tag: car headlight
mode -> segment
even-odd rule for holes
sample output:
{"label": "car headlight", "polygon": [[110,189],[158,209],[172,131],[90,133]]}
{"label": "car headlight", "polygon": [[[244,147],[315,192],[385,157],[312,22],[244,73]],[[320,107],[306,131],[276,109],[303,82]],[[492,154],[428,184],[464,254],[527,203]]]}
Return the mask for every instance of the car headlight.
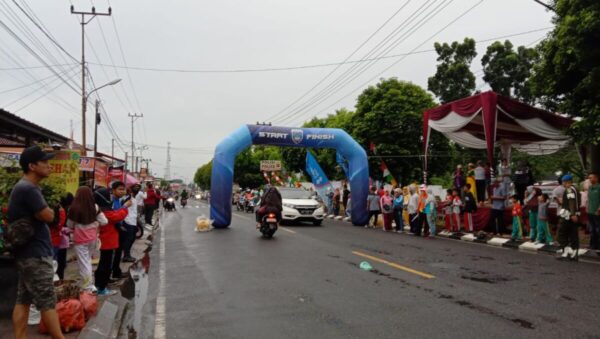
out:
{"label": "car headlight", "polygon": [[281,204],[285,207],[292,209],[296,209],[295,205],[286,203]]}

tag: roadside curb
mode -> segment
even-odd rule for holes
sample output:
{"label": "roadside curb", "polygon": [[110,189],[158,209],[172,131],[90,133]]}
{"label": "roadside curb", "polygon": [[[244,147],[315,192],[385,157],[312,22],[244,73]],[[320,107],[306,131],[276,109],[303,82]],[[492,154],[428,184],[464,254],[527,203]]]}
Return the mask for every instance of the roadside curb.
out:
{"label": "roadside curb", "polygon": [[[492,246],[532,253],[537,253],[551,255],[555,255],[559,249],[559,247],[554,245],[540,244],[536,244],[528,240],[522,241],[513,241],[509,238],[494,237],[482,239],[479,239],[474,233],[450,232],[444,229],[436,235],[440,237],[468,242],[484,244]],[[579,249],[579,259],[586,261],[600,263],[600,251],[595,251],[587,249]],[[405,226],[404,228],[405,232],[409,232],[411,227]],[[343,221],[350,222],[349,218],[344,218]]]}

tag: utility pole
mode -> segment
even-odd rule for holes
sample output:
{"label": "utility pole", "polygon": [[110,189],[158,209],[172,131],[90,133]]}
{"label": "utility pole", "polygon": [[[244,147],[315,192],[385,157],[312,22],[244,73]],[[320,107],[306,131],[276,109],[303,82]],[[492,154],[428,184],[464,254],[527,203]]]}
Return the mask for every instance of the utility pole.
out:
{"label": "utility pole", "polygon": [[134,134],[134,123],[137,118],[142,118],[143,116],[143,114],[138,115],[137,113],[134,114],[128,113],[128,117],[132,118],[131,119],[131,147],[132,167],[134,161],[133,161],[135,154]]}
{"label": "utility pole", "polygon": [[169,180],[170,178],[170,164],[171,160],[170,149],[170,142],[168,142],[167,145],[167,155],[165,173],[165,180]]}
{"label": "utility pole", "polygon": [[97,143],[98,125],[100,124],[101,120],[99,109],[100,101],[96,99],[95,104],[95,117],[94,136],[94,149],[93,156],[97,158]]}
{"label": "utility pole", "polygon": [[115,138],[111,139],[111,153],[112,161],[114,164],[114,143],[115,139],[113,139]]}
{"label": "utility pole", "polygon": [[[85,27],[94,17],[98,15],[103,16],[111,16],[112,11],[110,6],[107,13],[102,13],[96,12],[95,7],[92,7],[92,12],[85,12],[75,11],[74,7],[72,4],[70,8],[72,14],[81,15],[81,21],[80,19],[81,29],[82,57],[81,56],[82,82],[82,155],[86,156],[86,115],[87,97],[85,83],[85,71],[86,67],[85,58]],[[91,17],[86,22],[86,15]]]}

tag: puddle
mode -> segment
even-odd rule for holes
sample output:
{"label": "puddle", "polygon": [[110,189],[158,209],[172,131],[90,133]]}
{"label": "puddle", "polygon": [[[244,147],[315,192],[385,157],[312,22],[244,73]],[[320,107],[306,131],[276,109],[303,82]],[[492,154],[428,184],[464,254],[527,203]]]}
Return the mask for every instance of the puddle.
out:
{"label": "puddle", "polygon": [[129,271],[131,277],[124,286],[128,286],[128,288],[122,292],[123,296],[130,299],[129,309],[133,311],[126,318],[127,338],[132,339],[137,338],[139,333],[141,332],[143,308],[147,300],[148,294],[149,281],[148,272],[150,261],[148,252],[146,252],[143,258],[132,265]]}

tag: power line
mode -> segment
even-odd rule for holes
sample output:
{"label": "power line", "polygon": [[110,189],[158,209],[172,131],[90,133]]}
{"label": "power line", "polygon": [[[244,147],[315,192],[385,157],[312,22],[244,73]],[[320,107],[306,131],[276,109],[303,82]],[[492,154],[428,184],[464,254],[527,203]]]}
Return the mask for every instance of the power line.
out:
{"label": "power line", "polygon": [[[64,84],[62,83],[58,83],[56,86],[48,90],[44,93],[32,101],[23,106],[19,107],[18,109],[14,110],[15,113],[20,111],[25,108],[36,102],[40,99],[44,97],[49,93],[53,91],[62,85]],[[68,80],[73,79],[77,74],[78,76],[78,72],[75,72],[67,78],[70,79]]]}
{"label": "power line", "polygon": [[[411,52],[416,50],[428,42],[444,30],[450,26],[470,12],[481,4],[485,0],[481,0],[463,12],[455,18],[450,22],[430,36],[413,49]],[[323,110],[321,113],[326,110],[338,103],[342,100],[351,95],[358,90],[362,89],[372,81],[405,59],[405,56],[393,63],[359,86],[355,88],[351,91]]]}
{"label": "power line", "polygon": [[[24,85],[14,88],[6,90],[0,91],[0,94],[2,94],[15,91],[21,89],[26,88],[32,86],[56,76],[53,74],[51,74],[51,75],[35,81],[31,83],[28,83]],[[71,68],[71,69],[72,70],[74,67]]]}

